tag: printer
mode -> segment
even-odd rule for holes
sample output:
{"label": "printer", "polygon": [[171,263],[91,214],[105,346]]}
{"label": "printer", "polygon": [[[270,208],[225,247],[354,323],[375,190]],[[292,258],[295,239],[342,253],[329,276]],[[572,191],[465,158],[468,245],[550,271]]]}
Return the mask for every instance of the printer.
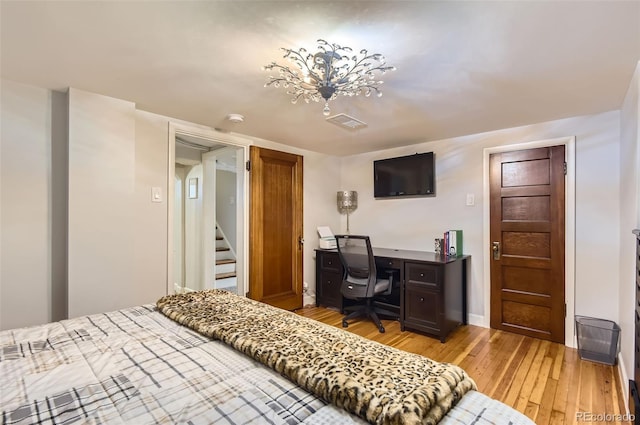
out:
{"label": "printer", "polygon": [[320,226],[316,228],[319,235],[319,249],[336,249],[337,245],[335,237],[332,232],[328,226]]}

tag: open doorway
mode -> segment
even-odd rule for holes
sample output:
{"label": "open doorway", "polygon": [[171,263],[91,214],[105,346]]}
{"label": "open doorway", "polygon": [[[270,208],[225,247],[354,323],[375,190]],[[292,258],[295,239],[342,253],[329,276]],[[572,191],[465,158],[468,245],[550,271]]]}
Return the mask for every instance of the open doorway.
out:
{"label": "open doorway", "polygon": [[246,186],[244,168],[246,148],[216,139],[181,132],[175,129],[170,133],[169,188],[169,216],[168,237],[169,241],[168,264],[168,293],[179,293],[207,289],[224,289],[241,295],[246,291],[245,272],[245,196]]}

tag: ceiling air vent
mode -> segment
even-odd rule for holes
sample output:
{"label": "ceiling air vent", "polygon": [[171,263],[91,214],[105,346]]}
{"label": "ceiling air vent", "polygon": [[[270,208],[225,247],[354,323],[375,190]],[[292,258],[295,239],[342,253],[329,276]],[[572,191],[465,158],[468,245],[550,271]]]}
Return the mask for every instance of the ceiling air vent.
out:
{"label": "ceiling air vent", "polygon": [[367,127],[366,123],[357,119],[342,113],[326,118],[326,121],[348,130],[353,131],[361,129]]}

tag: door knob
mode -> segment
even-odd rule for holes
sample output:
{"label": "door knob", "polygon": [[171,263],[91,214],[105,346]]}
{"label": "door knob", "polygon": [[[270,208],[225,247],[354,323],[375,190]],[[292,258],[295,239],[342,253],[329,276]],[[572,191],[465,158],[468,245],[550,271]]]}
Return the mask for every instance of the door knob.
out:
{"label": "door knob", "polygon": [[492,243],[493,259],[496,260],[500,260],[500,242],[493,241]]}

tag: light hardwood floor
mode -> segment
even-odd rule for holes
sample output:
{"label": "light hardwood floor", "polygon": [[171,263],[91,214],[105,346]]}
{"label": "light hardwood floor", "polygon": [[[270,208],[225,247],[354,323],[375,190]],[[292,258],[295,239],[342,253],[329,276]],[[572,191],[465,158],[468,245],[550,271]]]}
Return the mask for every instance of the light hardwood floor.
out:
{"label": "light hardwood floor", "polygon": [[[431,358],[437,361],[457,364],[464,368],[475,381],[480,391],[523,412],[537,424],[567,424],[588,423],[576,417],[579,411],[598,415],[610,414],[609,420],[625,413],[624,398],[621,389],[617,366],[610,366],[581,360],[576,350],[558,344],[505,332],[473,326],[463,326],[453,331],[444,345],[436,338],[410,331],[401,332],[399,322],[383,320],[386,332],[381,335],[371,321],[361,319],[350,324],[347,330],[378,342]],[[334,310],[318,307],[305,307],[295,313],[341,328],[341,314]],[[590,423],[625,424],[629,422],[610,420]]]}

